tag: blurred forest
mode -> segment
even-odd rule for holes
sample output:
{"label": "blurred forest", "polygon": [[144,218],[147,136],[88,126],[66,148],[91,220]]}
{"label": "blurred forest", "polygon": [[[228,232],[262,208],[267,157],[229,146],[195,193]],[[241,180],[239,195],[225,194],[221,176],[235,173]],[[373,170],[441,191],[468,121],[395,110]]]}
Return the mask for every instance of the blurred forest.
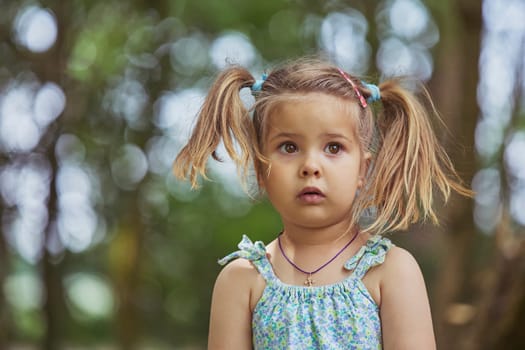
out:
{"label": "blurred forest", "polygon": [[0,0],[0,349],[205,349],[212,284],[219,270],[216,260],[234,250],[243,233],[268,243],[280,229],[279,219],[265,200],[253,201],[240,191],[236,174],[230,163],[210,162],[214,180],[195,192],[171,176],[171,163],[191,131],[192,121],[215,74],[228,63],[241,63],[257,76],[273,63],[321,51],[341,67],[375,82],[388,75],[411,75],[426,82],[448,129],[437,129],[462,178],[478,192],[474,200],[455,197],[440,211],[443,223],[439,228],[423,224],[391,237],[397,244],[411,250],[421,264],[429,290],[439,349],[525,349],[525,156],[525,0],[405,0],[357,1],[269,0],[255,2],[239,0],[126,0]]}

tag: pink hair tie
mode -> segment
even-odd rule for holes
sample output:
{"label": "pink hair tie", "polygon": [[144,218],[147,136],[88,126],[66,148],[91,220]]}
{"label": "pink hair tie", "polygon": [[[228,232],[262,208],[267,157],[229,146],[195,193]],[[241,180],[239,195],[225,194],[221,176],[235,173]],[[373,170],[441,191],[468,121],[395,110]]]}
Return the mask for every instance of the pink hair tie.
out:
{"label": "pink hair tie", "polygon": [[355,84],[351,79],[344,71],[339,68],[337,68],[339,72],[347,82],[349,82],[356,94],[359,100],[362,107],[365,108],[367,107],[367,103],[365,99],[360,92]]}

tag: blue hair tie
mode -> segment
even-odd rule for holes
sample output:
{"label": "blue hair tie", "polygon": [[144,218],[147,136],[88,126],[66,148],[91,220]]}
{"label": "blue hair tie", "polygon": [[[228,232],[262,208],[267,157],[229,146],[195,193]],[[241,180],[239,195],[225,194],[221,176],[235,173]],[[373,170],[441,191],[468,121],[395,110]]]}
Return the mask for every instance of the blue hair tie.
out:
{"label": "blue hair tie", "polygon": [[370,84],[362,81],[362,83],[370,92],[371,93],[370,97],[367,98],[367,102],[372,102],[380,100],[381,96],[380,94],[380,90],[378,86],[374,84]]}
{"label": "blue hair tie", "polygon": [[262,90],[263,83],[264,83],[267,78],[267,74],[262,74],[261,78],[260,80],[256,80],[254,84],[252,85],[251,89],[253,92],[257,92]]}

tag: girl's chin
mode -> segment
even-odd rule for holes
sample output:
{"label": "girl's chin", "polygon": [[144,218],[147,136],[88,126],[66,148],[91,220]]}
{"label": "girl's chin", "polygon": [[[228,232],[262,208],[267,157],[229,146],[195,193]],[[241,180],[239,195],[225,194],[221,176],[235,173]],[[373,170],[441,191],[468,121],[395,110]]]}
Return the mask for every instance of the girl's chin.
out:
{"label": "girl's chin", "polygon": [[324,216],[320,215],[316,215],[313,213],[309,215],[305,215],[290,217],[288,219],[282,218],[283,224],[285,227],[289,225],[306,229],[325,229],[331,227],[339,227],[339,226],[343,229],[347,229],[351,225],[351,221],[348,215],[343,218],[337,218]]}

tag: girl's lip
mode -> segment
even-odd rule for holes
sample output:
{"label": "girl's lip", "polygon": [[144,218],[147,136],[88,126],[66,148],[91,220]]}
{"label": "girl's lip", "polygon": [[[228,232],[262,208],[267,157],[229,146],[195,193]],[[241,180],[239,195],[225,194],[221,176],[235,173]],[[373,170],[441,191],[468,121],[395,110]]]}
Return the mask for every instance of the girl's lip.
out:
{"label": "girl's lip", "polygon": [[302,202],[306,204],[318,204],[322,202],[325,198],[325,196],[323,192],[319,189],[315,187],[306,187],[300,191],[297,197]]}
{"label": "girl's lip", "polygon": [[305,187],[299,192],[298,196],[311,195],[315,195],[323,197],[325,197],[324,193],[318,188],[316,187]]}

